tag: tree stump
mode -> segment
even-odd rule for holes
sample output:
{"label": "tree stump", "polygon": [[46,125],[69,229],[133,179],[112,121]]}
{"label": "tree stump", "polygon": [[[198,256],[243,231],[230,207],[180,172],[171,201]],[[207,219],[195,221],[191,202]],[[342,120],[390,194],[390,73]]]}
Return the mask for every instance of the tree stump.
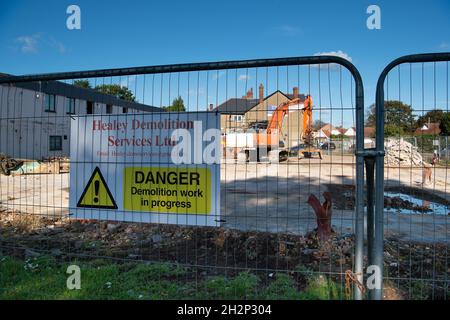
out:
{"label": "tree stump", "polygon": [[327,241],[330,237],[332,233],[331,221],[332,213],[332,198],[330,192],[324,192],[322,196],[326,199],[322,205],[319,200],[315,195],[311,194],[308,199],[308,203],[313,209],[316,215],[317,225],[317,234],[320,242],[322,243]]}

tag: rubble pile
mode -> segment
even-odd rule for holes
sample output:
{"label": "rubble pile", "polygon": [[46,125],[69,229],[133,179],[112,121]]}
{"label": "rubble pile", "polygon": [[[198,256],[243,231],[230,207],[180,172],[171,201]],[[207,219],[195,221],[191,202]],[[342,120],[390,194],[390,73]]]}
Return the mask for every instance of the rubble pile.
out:
{"label": "rubble pile", "polygon": [[[3,255],[9,255],[23,260],[41,255],[49,255],[59,260],[66,262],[75,257],[99,262],[108,257],[118,262],[130,263],[135,262],[166,262],[189,267],[195,279],[224,275],[232,276],[243,270],[253,270],[264,273],[267,268],[267,278],[276,277],[280,270],[289,270],[301,282],[307,274],[323,273],[324,269],[335,275],[334,281],[343,281],[343,270],[352,270],[355,244],[354,234],[335,234],[320,248],[317,232],[313,231],[305,235],[243,231],[212,227],[187,227],[176,225],[167,225],[60,219],[25,213],[5,208],[0,205],[0,242]],[[384,265],[391,278],[401,279],[398,283],[386,283],[397,289],[400,296],[391,296],[396,292],[386,292],[388,297],[397,299],[402,296],[411,299],[448,299],[448,284],[445,279],[449,271],[447,262],[448,256],[448,244],[444,241],[434,243],[408,242],[391,236],[384,239]],[[411,286],[411,279],[415,280],[435,278],[417,287]],[[299,286],[305,286],[302,281]]]}
{"label": "rubble pile", "polygon": [[22,166],[23,162],[12,158],[4,154],[0,154],[0,174],[2,174],[8,176],[12,173],[11,172]]}
{"label": "rubble pile", "polygon": [[389,139],[385,144],[385,164],[389,166],[421,166],[425,164],[421,155],[417,150],[411,143],[407,142],[402,139]]}

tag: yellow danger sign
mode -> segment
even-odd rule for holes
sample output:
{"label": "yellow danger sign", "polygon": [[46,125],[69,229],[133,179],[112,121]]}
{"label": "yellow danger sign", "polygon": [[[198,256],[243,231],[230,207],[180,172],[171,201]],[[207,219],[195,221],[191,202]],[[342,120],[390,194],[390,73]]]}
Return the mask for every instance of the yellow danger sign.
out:
{"label": "yellow danger sign", "polygon": [[94,208],[111,209],[118,209],[117,205],[113,197],[99,168],[97,166],[93,172],[76,206],[79,207]]}
{"label": "yellow danger sign", "polygon": [[207,168],[154,167],[125,167],[123,175],[123,204],[124,210],[150,212],[164,212],[180,214],[210,214],[211,208],[211,171]]}

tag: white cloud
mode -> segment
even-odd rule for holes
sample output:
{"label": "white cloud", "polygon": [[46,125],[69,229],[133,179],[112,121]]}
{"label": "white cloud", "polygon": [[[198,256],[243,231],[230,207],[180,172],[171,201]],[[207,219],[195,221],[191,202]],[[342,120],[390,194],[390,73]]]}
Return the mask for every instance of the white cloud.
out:
{"label": "white cloud", "polygon": [[24,53],[37,53],[38,51],[38,42],[40,38],[40,34],[36,34],[32,35],[20,36],[15,39],[15,42],[19,44],[20,46],[20,51]]}
{"label": "white cloud", "polygon": [[50,48],[57,51],[62,54],[68,51],[64,44],[58,41],[53,37],[41,33],[37,33],[32,35],[23,35],[16,38],[15,42],[18,46],[15,50],[19,50],[23,53],[38,53],[41,49]]}
{"label": "white cloud", "polygon": [[335,56],[340,57],[349,61],[352,62],[352,58],[346,53],[340,50],[336,51],[322,52],[320,52],[313,54],[316,56],[327,56],[325,55],[331,56]]}
{"label": "white cloud", "polygon": [[241,75],[239,75],[238,80],[239,81],[246,81],[250,79],[251,77],[249,75],[243,74]]}
{"label": "white cloud", "polygon": [[447,42],[442,42],[439,46],[440,49],[448,49],[450,48],[450,44]]}

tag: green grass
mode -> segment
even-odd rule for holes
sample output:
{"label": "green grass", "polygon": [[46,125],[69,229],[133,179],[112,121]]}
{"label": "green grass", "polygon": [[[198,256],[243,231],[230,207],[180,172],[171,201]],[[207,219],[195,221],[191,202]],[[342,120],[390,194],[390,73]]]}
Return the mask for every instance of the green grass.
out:
{"label": "green grass", "polygon": [[[306,289],[300,293],[293,278],[285,274],[277,274],[276,278],[268,285],[263,285],[261,279],[256,275],[249,272],[242,272],[234,277],[215,276],[201,280],[184,268],[176,265],[163,263],[154,264],[132,263],[118,264],[105,260],[95,260],[88,262],[75,261],[70,263],[62,263],[49,256],[42,256],[24,261],[19,260],[6,256],[0,256],[0,299],[241,299],[341,299],[339,286],[325,277],[309,276]],[[67,279],[70,275],[66,273],[67,267],[72,264],[78,265],[81,270],[81,290],[68,290],[66,284]]]}

